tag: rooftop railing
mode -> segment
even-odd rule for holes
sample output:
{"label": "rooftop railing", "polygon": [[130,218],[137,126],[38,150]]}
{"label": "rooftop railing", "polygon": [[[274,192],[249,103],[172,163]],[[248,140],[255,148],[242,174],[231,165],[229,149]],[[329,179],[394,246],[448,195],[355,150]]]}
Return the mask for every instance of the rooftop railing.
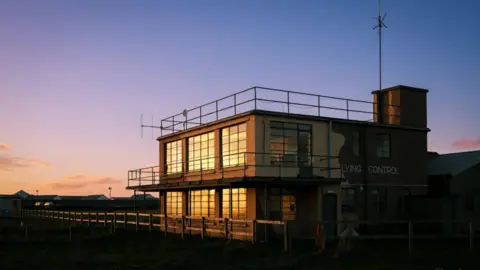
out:
{"label": "rooftop railing", "polygon": [[253,178],[274,178],[283,179],[287,178],[304,179],[319,179],[323,178],[328,179],[341,178],[341,171],[338,157],[334,156],[291,154],[265,153],[256,153],[250,152],[203,158],[177,162],[167,162],[163,167],[157,166],[136,169],[128,171],[128,187],[136,187],[157,185],[172,182],[181,182],[211,180],[219,180],[248,177]]}
{"label": "rooftop railing", "polygon": [[[373,108],[376,103],[372,102],[321,95],[269,88],[261,87],[252,87],[223,98],[213,101],[191,109],[187,109],[180,113],[161,120],[160,135],[164,136],[233,116],[249,111],[258,110],[323,117],[372,122],[381,113],[376,113]],[[390,109],[388,114],[382,113],[384,117],[393,116],[400,116],[399,110],[395,109],[400,106],[389,104],[381,104]]]}

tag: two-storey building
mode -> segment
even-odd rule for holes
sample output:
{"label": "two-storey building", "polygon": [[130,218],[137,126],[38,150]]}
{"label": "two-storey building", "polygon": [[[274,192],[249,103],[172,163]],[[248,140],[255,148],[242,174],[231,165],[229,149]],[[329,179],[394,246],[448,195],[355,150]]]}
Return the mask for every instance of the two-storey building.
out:
{"label": "two-storey building", "polygon": [[[318,221],[337,221],[348,216],[360,219],[396,218],[405,213],[404,196],[424,192],[427,180],[426,173],[427,151],[426,90],[403,85],[372,92],[374,102],[361,101],[258,87],[254,87],[162,120],[161,125],[162,134],[159,138],[159,166],[129,171],[128,190],[160,193],[161,213],[173,216],[193,216],[216,217],[246,220],[264,219],[275,220],[291,220],[296,235],[307,237],[314,236]],[[331,233],[338,233],[340,229],[332,224],[324,229]]]}

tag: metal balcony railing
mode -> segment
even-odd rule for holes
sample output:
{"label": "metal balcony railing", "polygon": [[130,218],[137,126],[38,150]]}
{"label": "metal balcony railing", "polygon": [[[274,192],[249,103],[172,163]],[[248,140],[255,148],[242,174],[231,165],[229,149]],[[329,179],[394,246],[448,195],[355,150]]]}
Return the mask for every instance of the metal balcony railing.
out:
{"label": "metal balcony railing", "polygon": [[277,153],[259,153],[250,152],[234,154],[175,162],[167,162],[162,167],[158,166],[136,169],[128,171],[128,187],[159,185],[172,181],[177,182],[231,179],[236,178],[240,179],[245,177],[249,178],[308,179],[324,179],[342,178],[341,169],[337,156],[332,156],[299,154]]}
{"label": "metal balcony railing", "polygon": [[[400,117],[400,106],[389,104],[382,104],[381,108],[387,108],[388,114],[375,112],[374,107],[377,103],[372,102],[306,93],[262,87],[252,87],[234,94],[205,104],[191,109],[187,109],[182,112],[172,116],[162,119],[160,125],[160,136],[163,136],[186,130],[198,126],[253,110],[259,110],[275,112],[281,112],[291,114],[317,116],[371,122],[381,114],[384,117]],[[382,109],[379,111],[386,111]]]}

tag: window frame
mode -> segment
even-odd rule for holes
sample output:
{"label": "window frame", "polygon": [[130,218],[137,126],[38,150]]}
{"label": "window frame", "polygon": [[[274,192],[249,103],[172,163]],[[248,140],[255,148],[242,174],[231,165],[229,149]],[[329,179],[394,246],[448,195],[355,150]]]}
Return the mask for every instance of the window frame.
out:
{"label": "window frame", "polygon": [[[245,166],[246,162],[246,158],[245,156],[247,152],[248,145],[247,122],[242,122],[244,123],[240,123],[226,127],[220,129],[220,148],[221,158],[220,160],[221,164],[221,168],[227,168],[234,167]],[[236,143],[237,147],[236,153],[232,153],[231,146]],[[232,163],[232,157],[237,156],[237,163]],[[244,139],[240,139],[240,134],[242,133],[246,134]],[[238,139],[231,141],[232,135],[236,135]],[[236,127],[237,129],[236,133],[232,133],[231,129]],[[240,149],[240,144],[245,142],[245,147]],[[240,126],[244,126],[244,130],[240,132]],[[224,147],[228,145],[228,151],[226,151]],[[225,142],[225,138],[228,138],[228,143]],[[225,135],[226,130],[228,130],[228,134]]]}
{"label": "window frame", "polygon": [[[305,165],[312,166],[313,140],[313,125],[311,124],[300,123],[281,121],[270,121],[268,126],[269,130],[269,136],[268,140],[270,155],[271,153],[270,163],[273,165],[280,165],[284,166],[287,164],[291,163],[294,167],[307,164]],[[308,141],[308,147],[306,156],[308,160],[301,160],[301,156],[299,146],[300,146],[299,142],[301,137],[300,135],[303,131],[309,134]],[[296,143],[294,151],[288,150],[288,143],[287,138],[295,138]],[[295,155],[294,161],[290,161],[280,160],[287,155]],[[295,137],[291,136],[286,136],[286,131],[295,131]],[[272,145],[282,145],[281,150],[274,150]],[[282,135],[275,135],[273,130],[281,130]],[[273,138],[282,138],[282,142],[275,142]],[[294,124],[295,128],[292,128]]]}
{"label": "window frame", "polygon": [[[183,162],[184,164],[183,157],[183,142],[182,138],[177,140],[170,141],[164,143],[164,160],[163,164],[164,168],[164,174],[166,175],[179,174],[183,173],[184,169]],[[176,149],[176,155],[174,155],[171,152],[172,149]],[[176,157],[174,163],[173,158],[174,156]],[[174,170],[170,169],[172,168],[177,168]],[[170,144],[171,148],[169,149]],[[167,160],[171,160],[170,162]],[[170,149],[170,154],[169,152]]]}
{"label": "window frame", "polygon": [[[222,217],[237,220],[248,220],[248,188],[232,188],[232,200],[234,203],[232,203],[232,213],[233,219],[230,215],[230,188],[223,188],[222,191]],[[240,207],[242,201],[243,203],[244,201],[245,207]],[[237,198],[235,200],[234,195],[237,194]],[[237,206],[235,208],[233,205],[235,202]],[[236,215],[234,210],[238,210]],[[244,211],[243,215],[241,210],[245,210]],[[244,199],[240,197],[244,195]]]}
{"label": "window frame", "polygon": [[352,152],[354,156],[360,156],[361,152],[361,147],[360,132],[358,131],[353,131],[352,136]]}
{"label": "window frame", "polygon": [[[200,189],[198,190],[193,190],[189,191],[188,204],[188,212],[190,216],[199,217],[215,217],[215,189]],[[206,210],[206,213],[203,211]],[[206,206],[204,205],[206,202]]]}
{"label": "window frame", "polygon": [[[196,135],[186,138],[186,172],[196,172],[210,170],[215,170],[215,149],[215,139],[216,141],[215,131],[210,131],[200,134]],[[202,151],[207,149],[207,156],[205,157],[202,156]],[[202,144],[205,142],[207,143],[207,147],[203,149]],[[206,142],[202,140],[202,136],[207,136]],[[195,152],[199,152],[199,158],[196,158]],[[199,142],[194,141],[197,138],[199,138]],[[207,165],[204,169],[205,159]],[[194,148],[199,144],[199,149]],[[212,147],[212,153],[210,153],[210,147]],[[213,136],[210,139],[210,133]],[[195,168],[198,164],[199,168]],[[192,153],[193,155],[194,158],[192,158]],[[212,145],[209,144],[212,143]]]}
{"label": "window frame", "polygon": [[[179,191],[167,191],[166,194],[166,213],[164,213],[168,216],[183,216],[183,192]],[[174,210],[173,205],[175,205],[175,211],[172,211]],[[175,214],[171,214],[174,213],[175,212]]]}
{"label": "window frame", "polygon": [[[392,154],[391,138],[391,134],[387,133],[377,133],[375,137],[375,154],[377,158],[390,158]],[[385,150],[385,142],[384,138],[387,138],[388,147],[386,149],[388,150]],[[384,154],[387,153],[389,154]]]}

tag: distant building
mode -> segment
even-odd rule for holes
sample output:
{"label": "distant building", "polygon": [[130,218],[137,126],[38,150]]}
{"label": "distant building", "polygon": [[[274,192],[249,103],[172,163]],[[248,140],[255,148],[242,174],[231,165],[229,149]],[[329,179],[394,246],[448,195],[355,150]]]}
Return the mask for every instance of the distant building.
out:
{"label": "distant building", "polygon": [[18,196],[14,195],[0,195],[0,216],[5,216],[9,217],[14,216],[20,216],[20,212],[22,208],[22,198]]}

